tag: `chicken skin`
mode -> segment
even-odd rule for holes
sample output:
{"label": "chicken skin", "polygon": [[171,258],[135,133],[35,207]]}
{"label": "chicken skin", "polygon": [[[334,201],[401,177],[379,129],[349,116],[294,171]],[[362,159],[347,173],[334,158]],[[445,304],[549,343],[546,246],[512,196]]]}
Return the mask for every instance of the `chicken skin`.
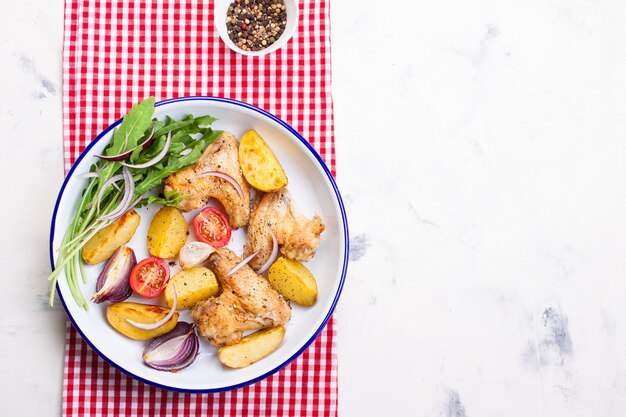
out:
{"label": "chicken skin", "polygon": [[291,317],[291,308],[288,302],[271,285],[267,279],[256,274],[247,264],[232,274],[227,274],[242,260],[229,249],[220,247],[208,258],[208,266],[216,275],[223,292],[218,297],[214,297],[196,304],[192,311],[192,315],[200,336],[206,337],[213,346],[217,347],[236,343],[242,338],[244,331],[276,326],[287,322]]}
{"label": "chicken skin", "polygon": [[307,261],[313,257],[319,245],[321,233],[326,229],[319,216],[315,214],[311,220],[303,215],[296,206],[288,189],[284,188],[278,191],[264,194],[257,199],[251,215],[244,251],[244,258],[257,251],[257,255],[248,263],[255,270],[260,269],[267,261],[271,255],[273,244],[270,229],[274,233],[282,254],[288,258],[300,261]]}
{"label": "chicken skin", "polygon": [[[250,188],[243,176],[238,159],[238,141],[232,134],[225,132],[206,148],[196,163],[170,176],[164,180],[164,192],[177,191],[185,197],[181,202],[179,208],[186,212],[206,205],[211,198],[215,198],[223,205],[232,228],[242,227],[248,224],[250,213]],[[243,194],[243,199],[239,194],[234,186],[224,179],[212,176],[197,177],[198,175],[210,171],[217,171],[227,174],[240,184]]]}

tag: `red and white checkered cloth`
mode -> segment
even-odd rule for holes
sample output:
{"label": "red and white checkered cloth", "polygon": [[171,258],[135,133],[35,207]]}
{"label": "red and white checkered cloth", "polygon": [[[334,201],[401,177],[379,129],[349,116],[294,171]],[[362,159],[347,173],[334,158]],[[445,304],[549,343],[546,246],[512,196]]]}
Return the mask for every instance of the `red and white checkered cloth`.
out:
{"label": "red and white checkered cloth", "polygon": [[[106,1],[66,0],[63,64],[64,96],[64,158],[66,172],[84,147],[105,127],[125,114],[133,104],[152,94],[158,100],[174,97],[200,95],[221,96],[245,101],[267,110],[290,124],[312,143],[334,173],[335,163],[332,104],[330,87],[331,79],[329,27],[329,0],[299,0],[300,18],[297,31],[291,41],[279,51],[263,57],[245,57],[230,51],[221,41],[214,28],[213,0],[114,0]],[[337,370],[334,340],[334,325],[332,317],[323,332],[299,358],[271,377],[244,388],[216,394],[185,394],[161,390],[134,380],[109,365],[90,349],[68,321],[63,390],[63,416],[266,416],[337,416]]]}

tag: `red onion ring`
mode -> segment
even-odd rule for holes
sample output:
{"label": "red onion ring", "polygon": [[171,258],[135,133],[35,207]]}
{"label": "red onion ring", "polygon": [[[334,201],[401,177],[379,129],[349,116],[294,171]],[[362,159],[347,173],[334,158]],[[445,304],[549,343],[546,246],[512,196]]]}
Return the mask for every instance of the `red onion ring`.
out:
{"label": "red onion ring", "polygon": [[136,199],[129,205],[128,210],[129,210],[133,208],[143,199],[145,195],[140,195],[142,196],[137,197],[137,199]]}
{"label": "red onion ring", "polygon": [[278,256],[278,243],[275,235],[271,228],[272,227],[267,226],[270,232],[272,238],[273,244],[272,251],[268,259],[264,265],[257,271],[257,274],[262,274],[268,270],[269,268],[274,262]]}
{"label": "red onion ring", "polygon": [[83,172],[85,173],[78,174],[77,173],[76,178],[82,178],[80,179],[87,178],[97,178],[99,177],[99,173],[97,172]]}
{"label": "red onion ring", "polygon": [[116,219],[125,213],[128,209],[131,203],[131,200],[134,195],[135,185],[132,175],[127,167],[123,166],[123,174],[125,181],[124,190],[124,194],[122,200],[116,209],[110,213],[104,216],[100,217],[100,220],[111,220]]}
{"label": "red onion ring", "polygon": [[119,163],[126,167],[137,169],[147,168],[156,164],[162,160],[168,152],[171,142],[171,132],[169,132],[166,141],[162,150],[152,159],[144,163],[140,164],[129,164],[122,162]]}
{"label": "red onion ring", "polygon": [[242,187],[234,178],[227,174],[219,171],[206,171],[196,176],[199,177],[204,177],[208,176],[217,177],[225,180],[235,187],[236,190],[240,197],[240,198],[244,198]]}
{"label": "red onion ring", "polygon": [[[126,159],[130,157],[135,150],[140,147],[146,149],[150,144],[154,138],[155,128],[154,125],[151,133],[147,139],[143,142],[137,146],[132,149],[123,152],[116,155],[106,156],[108,155],[93,155],[96,157],[103,160],[112,161],[121,161]],[[125,147],[128,140],[128,132],[126,135],[124,147]]]}
{"label": "red onion ring", "polygon": [[[135,149],[133,149],[114,155],[97,155],[99,154],[93,155],[96,157],[103,160],[112,161],[119,161],[123,160],[127,158],[131,155],[134,150]],[[126,147],[126,145],[128,141],[128,133],[127,131],[123,147]]]}
{"label": "red onion ring", "polygon": [[115,182],[125,179],[125,178],[121,173],[110,178],[106,181],[105,181],[100,190],[96,199],[96,201],[98,212],[100,211],[101,200],[104,193],[107,188]]}
{"label": "red onion ring", "polygon": [[172,307],[168,313],[164,318],[157,322],[148,324],[144,323],[140,323],[126,318],[127,322],[136,327],[145,330],[153,330],[163,325],[169,321],[176,311],[177,303],[177,295],[176,290],[174,284],[172,284],[173,294],[173,303]]}
{"label": "red onion ring", "polygon": [[253,257],[257,255],[258,252],[256,252],[250,255],[239,263],[229,271],[226,275],[227,276],[229,276],[236,272],[249,262]]}

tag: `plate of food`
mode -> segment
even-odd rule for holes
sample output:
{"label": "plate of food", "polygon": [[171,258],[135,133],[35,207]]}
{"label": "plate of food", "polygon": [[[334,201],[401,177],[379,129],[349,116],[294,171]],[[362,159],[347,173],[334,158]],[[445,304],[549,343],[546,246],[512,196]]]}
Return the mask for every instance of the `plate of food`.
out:
{"label": "plate of food", "polygon": [[332,174],[308,141],[282,120],[261,109],[239,101],[214,97],[186,97],[155,103],[153,98],[145,99],[94,139],[74,163],[60,190],[51,221],[50,252],[52,266],[50,304],[56,291],[75,327],[87,343],[109,363],[134,378],[161,388],[185,392],[215,392],[237,388],[260,380],[276,372],[298,357],[324,328],[338,302],[346,275],[348,256],[348,228],[344,206]]}

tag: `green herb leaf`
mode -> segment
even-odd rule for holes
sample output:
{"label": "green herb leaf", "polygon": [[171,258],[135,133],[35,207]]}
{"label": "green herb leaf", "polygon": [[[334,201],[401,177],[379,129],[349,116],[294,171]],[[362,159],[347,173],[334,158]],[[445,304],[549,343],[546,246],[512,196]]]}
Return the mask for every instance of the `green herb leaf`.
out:
{"label": "green herb leaf", "polygon": [[167,192],[163,195],[151,195],[144,199],[140,201],[136,207],[138,208],[146,206],[155,203],[165,206],[178,207],[180,203],[185,196],[181,194],[175,190]]}
{"label": "green herb leaf", "polygon": [[136,195],[141,195],[143,194],[152,188],[160,184],[163,179],[174,173],[179,171],[188,166],[196,162],[208,145],[205,140],[201,139],[196,141],[194,146],[190,152],[184,155],[170,155],[162,168],[158,164],[148,169],[146,176],[140,183],[136,185],[135,191]]}
{"label": "green herb leaf", "polygon": [[154,105],[155,101],[154,97],[149,97],[133,107],[123,119],[121,124],[114,134],[112,144],[107,150],[107,155],[113,155],[133,148],[138,144],[138,140],[143,137],[146,131],[152,125],[152,116],[154,112]]}
{"label": "green herb leaf", "polygon": [[183,128],[193,125],[194,122],[193,115],[188,115],[185,119],[178,121],[174,121],[166,120],[166,125],[161,128],[155,133],[155,137],[159,137],[165,135],[170,132],[174,132]]}
{"label": "green herb leaf", "polygon": [[[105,155],[115,155],[132,148],[136,147],[138,140],[144,136],[145,132],[150,126],[152,122],[152,116],[154,112],[154,97],[149,97],[133,107],[124,118],[119,127],[114,130],[113,136],[111,144],[105,151]],[[120,164],[116,162],[109,162],[104,160],[99,162],[100,170],[100,186],[121,168]]]}
{"label": "green herb leaf", "polygon": [[195,122],[197,126],[201,127],[205,127],[210,125],[218,119],[208,115],[204,115],[206,116],[201,116],[195,119]]}
{"label": "green herb leaf", "polygon": [[220,130],[216,130],[208,129],[207,130],[201,139],[205,141],[207,145],[211,144],[212,143],[224,132]]}

